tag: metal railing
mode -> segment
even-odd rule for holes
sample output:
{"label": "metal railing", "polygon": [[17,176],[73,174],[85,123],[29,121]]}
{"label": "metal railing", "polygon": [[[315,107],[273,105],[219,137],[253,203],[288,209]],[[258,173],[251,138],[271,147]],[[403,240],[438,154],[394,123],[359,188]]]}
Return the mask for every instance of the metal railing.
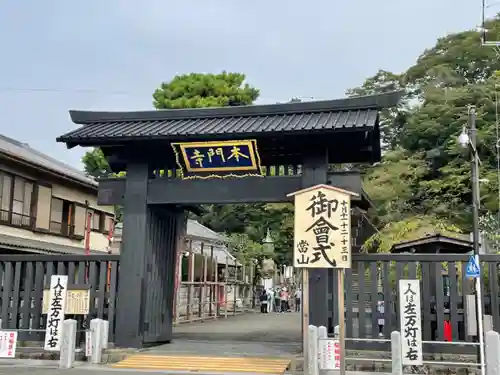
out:
{"label": "metal railing", "polygon": [[[417,373],[421,373],[420,367],[424,366],[434,367],[473,368],[480,368],[481,364],[476,361],[475,362],[457,361],[452,361],[432,360],[424,359],[422,362],[422,366],[403,366],[403,368],[408,370],[405,372]],[[391,354],[391,358],[369,357],[345,357],[346,363],[355,364],[360,362],[373,363],[393,363],[394,359]],[[380,338],[360,338],[346,337],[345,342],[351,342],[382,343],[391,343],[391,353],[397,352],[394,349],[395,344],[392,339]],[[453,341],[426,341],[422,341],[422,345],[440,345],[463,346],[472,346],[476,347],[480,344],[477,342]],[[339,328],[337,325],[335,328],[333,337],[338,339],[339,335]],[[436,356],[436,354],[429,354],[430,357]],[[423,357],[427,356],[425,352]]]}
{"label": "metal railing", "polygon": [[[431,366],[458,367],[475,367],[479,368],[480,364],[476,362],[454,361],[445,361],[427,360],[423,360],[422,363],[424,365]],[[346,357],[346,362],[367,362],[371,363],[375,362],[386,363],[392,363],[393,359],[392,358],[360,357]],[[452,342],[430,341],[422,341],[422,344],[430,344],[437,345],[435,344],[450,345],[464,345],[475,346],[479,345],[478,343],[462,342]],[[368,339],[346,338],[345,341],[353,341],[376,342],[392,342],[388,339]],[[403,366],[406,367],[412,367],[414,372],[419,366]]]}

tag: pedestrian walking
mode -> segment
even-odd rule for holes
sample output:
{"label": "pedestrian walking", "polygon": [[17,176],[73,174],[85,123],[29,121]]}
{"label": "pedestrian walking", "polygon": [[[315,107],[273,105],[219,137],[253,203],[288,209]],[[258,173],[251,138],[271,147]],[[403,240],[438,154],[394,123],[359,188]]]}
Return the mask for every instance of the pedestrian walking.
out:
{"label": "pedestrian walking", "polygon": [[287,288],[283,288],[280,294],[281,305],[280,308],[282,313],[287,312],[288,310],[288,305],[287,307],[288,301],[288,293],[286,289]]}
{"label": "pedestrian walking", "polygon": [[378,293],[379,300],[377,302],[377,312],[379,313],[378,322],[379,337],[383,337],[384,336],[383,332],[385,323],[384,315],[385,311],[384,299],[383,301],[384,296],[382,293]]}
{"label": "pedestrian walking", "polygon": [[276,288],[274,295],[274,304],[275,312],[279,313],[280,311],[281,313],[281,300],[280,296],[281,292],[279,288]]}
{"label": "pedestrian walking", "polygon": [[259,299],[260,299],[261,306],[260,309],[261,313],[267,313],[268,311],[268,297],[265,289],[264,289],[261,294]]}
{"label": "pedestrian walking", "polygon": [[268,302],[268,307],[267,305],[268,311],[269,312],[270,312],[274,311],[275,307],[274,306],[274,293],[272,288],[269,288],[267,292]]}
{"label": "pedestrian walking", "polygon": [[297,288],[296,292],[295,290],[295,312],[300,312],[301,299],[301,295],[302,293],[300,288]]}

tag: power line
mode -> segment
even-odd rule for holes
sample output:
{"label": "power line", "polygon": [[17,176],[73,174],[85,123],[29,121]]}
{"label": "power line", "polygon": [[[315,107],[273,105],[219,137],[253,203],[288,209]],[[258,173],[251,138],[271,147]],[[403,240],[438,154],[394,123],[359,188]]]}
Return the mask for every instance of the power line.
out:
{"label": "power line", "polygon": [[29,88],[7,87],[4,88],[0,87],[0,92],[15,92],[38,93],[66,93],[83,94],[118,95],[137,95],[138,93],[129,92],[125,91],[106,91],[94,89],[76,89],[54,88],[43,87],[35,88]]}
{"label": "power line", "polygon": [[[0,87],[0,93],[45,93],[68,94],[106,95],[109,96],[143,96],[143,92],[117,91],[110,91],[95,89],[76,89],[68,88],[46,87]],[[286,103],[293,99],[297,99],[303,101],[310,101],[327,100],[329,99],[312,96],[292,96],[290,98],[283,100],[274,99],[274,98],[259,97],[258,100],[267,104]],[[147,95],[152,95],[153,91]]]}

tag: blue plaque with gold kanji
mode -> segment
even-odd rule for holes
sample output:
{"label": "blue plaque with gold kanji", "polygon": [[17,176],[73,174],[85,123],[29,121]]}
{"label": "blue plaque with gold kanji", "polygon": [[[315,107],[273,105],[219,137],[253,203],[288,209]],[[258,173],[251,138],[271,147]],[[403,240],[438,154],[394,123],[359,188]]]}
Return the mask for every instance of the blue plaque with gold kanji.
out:
{"label": "blue plaque with gold kanji", "polygon": [[178,166],[182,171],[182,178],[219,178],[232,177],[263,176],[256,140],[237,140],[233,141],[215,141],[199,142],[171,143],[175,153]]}

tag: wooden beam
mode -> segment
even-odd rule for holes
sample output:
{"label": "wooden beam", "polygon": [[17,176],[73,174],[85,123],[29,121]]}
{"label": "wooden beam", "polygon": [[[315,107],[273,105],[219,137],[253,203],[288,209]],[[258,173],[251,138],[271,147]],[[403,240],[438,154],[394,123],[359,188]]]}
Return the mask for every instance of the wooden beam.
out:
{"label": "wooden beam", "polygon": [[[302,189],[302,176],[275,176],[220,179],[194,179],[188,180],[164,178],[150,179],[148,189],[148,204],[175,204],[180,205],[213,204],[258,203],[268,203],[291,202],[287,194]],[[125,192],[125,178],[115,178],[113,179],[104,179],[100,181],[98,200],[99,205],[122,205]],[[352,203],[357,206],[366,204],[363,194],[360,174],[356,172],[337,172],[328,174],[327,184],[358,193],[362,197]]]}

